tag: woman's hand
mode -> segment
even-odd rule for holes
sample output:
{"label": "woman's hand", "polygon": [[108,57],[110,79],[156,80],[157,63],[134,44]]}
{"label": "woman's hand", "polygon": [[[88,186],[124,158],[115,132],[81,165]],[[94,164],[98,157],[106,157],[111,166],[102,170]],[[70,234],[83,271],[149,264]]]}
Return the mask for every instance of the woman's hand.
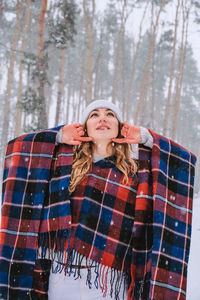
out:
{"label": "woman's hand", "polygon": [[90,137],[83,137],[85,133],[84,134],[84,130],[81,124],[80,123],[76,123],[76,124],[67,125],[63,127],[62,128],[62,143],[68,144],[71,145],[79,145],[82,143],[80,142],[85,142],[92,141],[92,138]]}
{"label": "woman's hand", "polygon": [[121,130],[121,135],[125,137],[123,138],[113,138],[112,141],[116,143],[123,143],[134,144],[138,144],[142,142],[140,127],[128,125],[127,123],[123,123],[123,126]]}

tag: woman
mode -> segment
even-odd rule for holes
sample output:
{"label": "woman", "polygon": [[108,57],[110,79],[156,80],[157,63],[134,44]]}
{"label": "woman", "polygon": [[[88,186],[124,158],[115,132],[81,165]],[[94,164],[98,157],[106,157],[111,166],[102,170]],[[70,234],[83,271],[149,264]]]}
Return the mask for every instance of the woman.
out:
{"label": "woman", "polygon": [[[173,142],[154,133],[138,127],[123,124],[119,109],[113,104],[104,100],[93,101],[84,111],[82,119],[84,126],[76,124],[30,134],[20,137],[8,144],[5,164],[2,217],[0,277],[1,299],[100,299],[104,297],[115,299],[185,299],[187,265],[188,259],[191,224],[191,205],[195,158],[192,154]],[[130,145],[140,143],[137,160],[133,158]]]}

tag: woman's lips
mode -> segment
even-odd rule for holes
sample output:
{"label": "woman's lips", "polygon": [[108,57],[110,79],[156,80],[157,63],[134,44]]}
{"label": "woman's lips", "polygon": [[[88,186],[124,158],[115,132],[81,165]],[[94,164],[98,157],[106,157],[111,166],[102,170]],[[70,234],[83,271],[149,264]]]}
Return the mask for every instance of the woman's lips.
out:
{"label": "woman's lips", "polygon": [[111,128],[107,125],[99,125],[101,126],[97,126],[96,130],[107,130]]}
{"label": "woman's lips", "polygon": [[111,128],[104,126],[100,126],[102,127],[97,127],[97,130],[107,130]]}

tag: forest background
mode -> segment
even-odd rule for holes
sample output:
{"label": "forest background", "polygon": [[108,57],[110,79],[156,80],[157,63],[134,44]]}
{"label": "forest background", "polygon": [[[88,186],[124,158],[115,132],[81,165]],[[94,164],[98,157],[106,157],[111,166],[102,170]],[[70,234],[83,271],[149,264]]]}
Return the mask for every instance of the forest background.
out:
{"label": "forest background", "polygon": [[[198,55],[200,48],[196,41],[200,40],[200,0],[194,0],[44,0],[0,0],[0,158],[0,165],[3,166],[3,160],[7,141],[25,132],[64,124],[77,122],[84,107],[94,99],[108,99],[118,105],[123,114],[123,118],[131,123],[150,128],[158,133],[173,139],[196,155],[198,159],[196,171],[195,200],[194,208],[200,211],[199,201],[200,187],[198,183],[200,178],[200,59]],[[191,267],[190,275],[189,300],[200,299],[200,294],[191,292],[199,290],[194,268],[198,265],[193,255],[195,266]],[[199,234],[200,223],[195,221],[195,229],[192,234]],[[194,244],[195,251],[200,251],[200,245]],[[2,166],[0,176],[2,177]]]}

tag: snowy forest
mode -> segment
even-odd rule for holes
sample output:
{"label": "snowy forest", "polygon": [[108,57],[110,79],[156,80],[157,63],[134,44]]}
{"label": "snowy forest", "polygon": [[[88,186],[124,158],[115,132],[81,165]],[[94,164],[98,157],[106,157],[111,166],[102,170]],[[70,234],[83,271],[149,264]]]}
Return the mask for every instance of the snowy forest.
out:
{"label": "snowy forest", "polygon": [[[0,110],[1,114],[0,123],[0,173],[1,179],[5,148],[7,141],[26,132],[72,123],[79,121],[83,108],[94,99],[107,99],[115,103],[120,107],[124,119],[133,124],[149,128],[172,139],[195,154],[197,158],[195,189],[196,200],[199,194],[200,162],[200,56],[198,56],[197,41],[200,45],[200,0],[50,0],[0,0]],[[197,280],[198,276],[193,267],[193,284],[189,290],[199,289]],[[195,293],[194,297],[188,296],[189,300],[198,300],[200,296]],[[195,254],[200,252],[200,247],[195,244]],[[196,262],[193,254],[194,268]]]}
{"label": "snowy forest", "polygon": [[190,38],[191,32],[199,35],[200,11],[200,2],[187,0],[157,0],[153,1],[137,0],[109,0],[105,1],[85,0],[81,1],[69,0],[0,0],[0,33],[1,37],[0,48],[0,57],[1,73],[0,77],[1,125],[1,160],[3,160],[5,145],[8,140],[28,131],[56,126],[60,124],[75,122],[79,119],[83,107],[94,99],[110,99],[120,106],[124,119],[131,123],[147,127],[176,141],[199,157],[200,133],[200,103],[199,99],[200,91],[200,73],[197,59],[194,55],[192,43]]}

